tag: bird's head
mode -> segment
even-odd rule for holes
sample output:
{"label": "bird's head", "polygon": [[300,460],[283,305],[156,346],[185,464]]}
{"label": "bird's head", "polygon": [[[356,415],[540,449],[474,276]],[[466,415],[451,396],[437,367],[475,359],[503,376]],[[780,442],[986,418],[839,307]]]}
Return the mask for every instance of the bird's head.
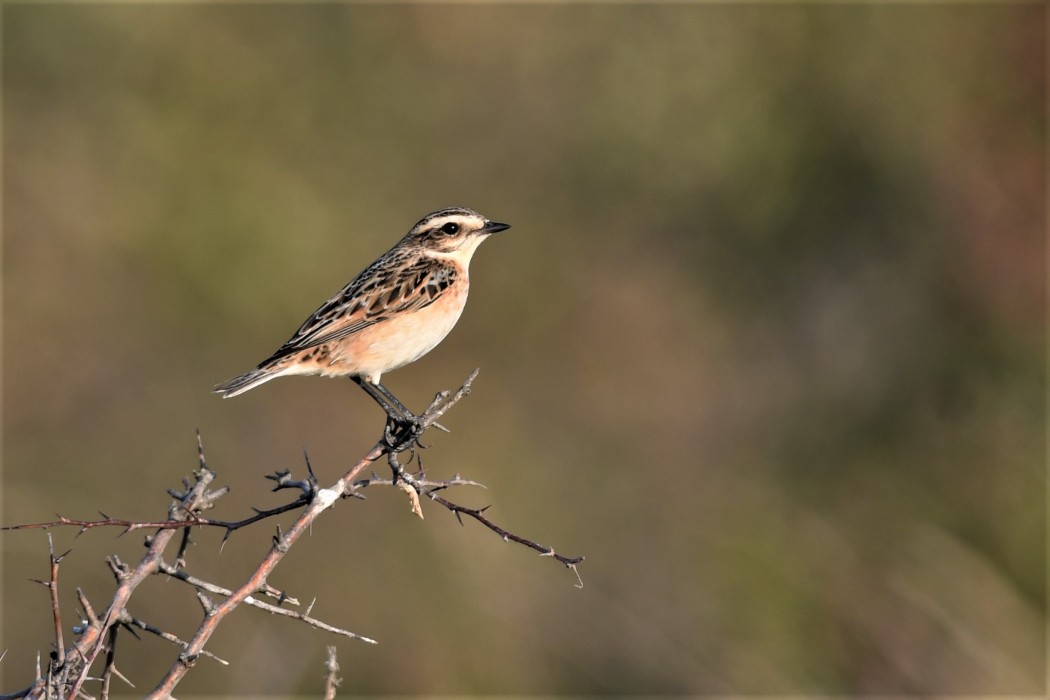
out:
{"label": "bird's head", "polygon": [[455,207],[444,209],[430,213],[417,223],[406,236],[406,241],[422,247],[426,253],[436,257],[454,258],[464,263],[468,262],[477,246],[490,235],[511,228],[508,224],[490,221],[476,211],[466,208]]}

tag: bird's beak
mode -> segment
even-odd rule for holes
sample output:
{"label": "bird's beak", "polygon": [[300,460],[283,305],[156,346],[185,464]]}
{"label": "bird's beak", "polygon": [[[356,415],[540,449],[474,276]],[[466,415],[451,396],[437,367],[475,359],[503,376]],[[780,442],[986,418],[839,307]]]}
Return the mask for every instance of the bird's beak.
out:
{"label": "bird's beak", "polygon": [[491,234],[503,231],[512,227],[508,224],[490,221],[486,221],[485,225],[480,230],[481,233]]}

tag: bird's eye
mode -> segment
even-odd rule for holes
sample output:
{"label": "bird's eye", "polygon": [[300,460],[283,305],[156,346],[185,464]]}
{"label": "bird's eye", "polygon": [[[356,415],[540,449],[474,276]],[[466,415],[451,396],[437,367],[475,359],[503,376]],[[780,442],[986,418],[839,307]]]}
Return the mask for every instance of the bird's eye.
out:
{"label": "bird's eye", "polygon": [[442,226],[440,230],[444,233],[449,235],[453,235],[459,232],[460,228],[459,224],[452,222],[447,222]]}

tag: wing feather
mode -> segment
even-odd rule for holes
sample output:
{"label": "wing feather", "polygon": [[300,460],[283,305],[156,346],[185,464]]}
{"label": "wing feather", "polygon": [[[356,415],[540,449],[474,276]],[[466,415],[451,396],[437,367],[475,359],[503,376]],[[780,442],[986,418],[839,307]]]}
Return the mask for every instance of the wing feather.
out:
{"label": "wing feather", "polygon": [[291,338],[260,366],[266,365],[290,354],[325,343],[341,339],[366,328],[386,321],[395,315],[417,311],[433,304],[458,277],[457,267],[439,260],[424,256],[393,255],[387,254],[368,267],[338,293],[328,300],[305,321]]}

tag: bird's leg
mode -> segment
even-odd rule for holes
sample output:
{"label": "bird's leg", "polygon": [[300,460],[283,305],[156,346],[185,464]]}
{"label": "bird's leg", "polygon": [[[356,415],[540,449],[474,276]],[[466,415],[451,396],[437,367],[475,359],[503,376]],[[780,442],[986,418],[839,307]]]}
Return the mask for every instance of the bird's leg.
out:
{"label": "bird's leg", "polygon": [[383,396],[407,418],[411,421],[414,422],[419,418],[406,407],[383,385],[379,383],[373,385]]}
{"label": "bird's leg", "polygon": [[423,428],[421,419],[410,411],[387,389],[380,384],[374,384],[363,377],[353,376],[352,379],[382,407],[387,414],[387,422],[385,428],[385,441],[392,447],[409,444],[422,434]]}
{"label": "bird's leg", "polygon": [[406,418],[404,414],[404,407],[398,402],[391,403],[386,398],[384,394],[379,391],[376,385],[359,376],[353,376],[350,378],[370,395],[384,410],[390,419],[399,422],[404,422]]}

